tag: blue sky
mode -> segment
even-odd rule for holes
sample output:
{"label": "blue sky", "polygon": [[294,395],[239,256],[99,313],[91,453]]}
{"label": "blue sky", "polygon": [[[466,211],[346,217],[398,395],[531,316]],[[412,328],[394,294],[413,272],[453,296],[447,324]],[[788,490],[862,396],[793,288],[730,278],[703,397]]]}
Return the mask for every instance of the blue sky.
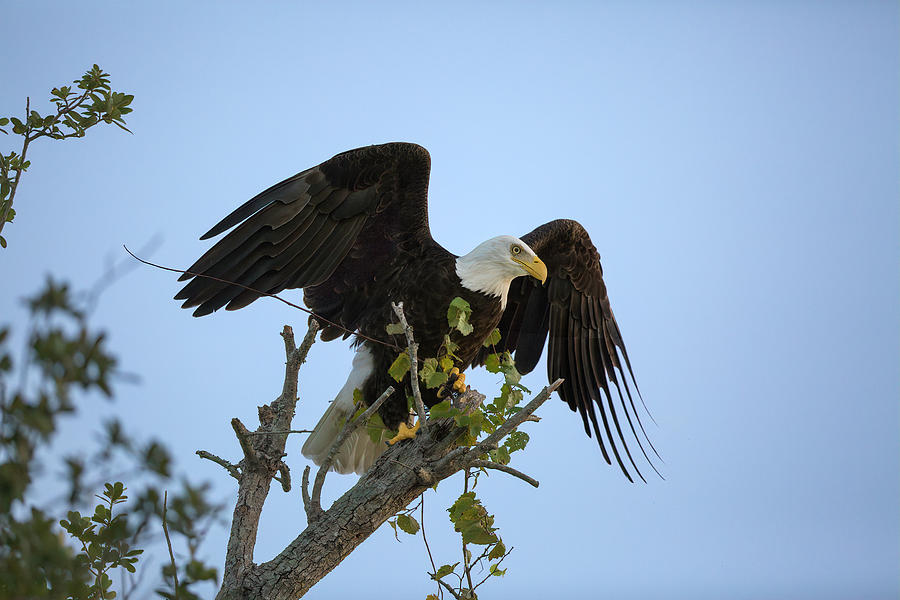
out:
{"label": "blue sky", "polygon": [[[531,599],[555,591],[570,597],[663,598],[896,598],[900,532],[898,461],[898,225],[900,68],[896,2],[792,2],[500,3],[406,4],[86,3],[81,25],[55,3],[5,2],[0,27],[5,49],[0,114],[14,113],[97,63],[111,74],[115,88],[135,94],[130,135],[111,129],[65,143],[35,145],[17,199],[18,219],[3,232],[11,247],[0,254],[2,321],[25,324],[19,299],[37,288],[47,272],[88,287],[126,244],[137,248],[158,235],[153,261],[186,268],[207,246],[197,236],[259,190],[348,148],[394,140],[416,141],[431,151],[430,219],[434,238],[457,254],[496,234],[521,234],[555,217],[576,218],[587,228],[601,254],[610,296],[646,401],[657,422],[648,432],[665,460],[665,480],[630,486],[582,433],[580,419],[556,399],[545,405],[518,466],[541,481],[539,490],[494,474],[478,487],[513,552],[505,580],[485,592]],[[278,333],[285,322],[301,330],[306,318],[273,301],[197,320],[170,299],[179,287],[169,274],[140,267],[105,292],[95,314],[127,370],[141,375],[140,385],[121,385],[115,406],[89,399],[82,406],[83,423],[113,410],[139,434],[166,440],[189,477],[214,481],[216,497],[231,498],[234,483],[222,470],[193,456],[198,447],[236,458],[230,417],[254,423],[256,407],[280,392],[283,352]],[[337,598],[407,582],[410,598],[431,593],[421,540],[396,542],[388,529],[379,531],[310,593],[310,598]],[[303,372],[296,427],[313,425],[351,366],[345,343],[318,344]],[[272,491],[263,518],[256,560],[272,557],[305,526],[298,494]],[[445,512],[462,485],[453,479],[426,496],[428,539],[439,562],[454,562],[459,549]],[[224,531],[214,531],[204,551],[219,566],[224,555]],[[60,439],[59,452],[85,443],[74,422]],[[325,491],[332,499],[352,484],[351,477],[333,476]],[[297,439],[287,451],[296,473],[304,466]],[[480,373],[471,383],[488,391],[493,377]],[[534,389],[546,383],[540,367],[527,380]]]}

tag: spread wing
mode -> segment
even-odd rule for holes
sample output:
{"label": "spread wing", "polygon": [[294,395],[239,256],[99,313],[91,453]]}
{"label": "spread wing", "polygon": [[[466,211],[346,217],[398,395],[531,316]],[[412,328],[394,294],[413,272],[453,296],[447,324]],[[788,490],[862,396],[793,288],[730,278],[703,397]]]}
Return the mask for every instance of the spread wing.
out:
{"label": "spread wing", "polygon": [[[380,269],[388,269],[403,248],[436,246],[427,226],[427,190],[431,161],[426,150],[414,144],[391,143],[344,152],[317,166],[301,172],[265,190],[235,210],[200,238],[207,239],[234,228],[190,267],[180,280],[190,280],[175,297],[186,308],[196,307],[193,316],[204,316],[224,306],[229,310],[242,308],[264,294],[275,294],[287,288],[309,288],[325,282],[340,267],[352,250],[366,259],[353,261],[352,269],[344,269],[343,279],[362,285],[376,278]],[[319,290],[320,302],[329,304],[331,311],[339,313],[341,300]]]}
{"label": "spread wing", "polygon": [[645,441],[658,457],[642,425],[625,372],[626,368],[638,396],[638,390],[622,337],[612,311],[603,279],[599,255],[583,227],[573,220],[556,220],[539,227],[522,238],[548,266],[548,278],[545,285],[530,277],[516,278],[510,287],[507,305],[499,325],[501,340],[498,350],[514,351],[517,369],[524,374],[533,370],[541,355],[548,337],[550,342],[547,363],[549,381],[562,377],[565,381],[557,391],[571,409],[580,413],[587,436],[595,435],[607,463],[611,464],[610,449],[624,475],[633,482],[631,471],[645,481],[631,451],[637,446],[647,463],[658,473],[644,446]]}

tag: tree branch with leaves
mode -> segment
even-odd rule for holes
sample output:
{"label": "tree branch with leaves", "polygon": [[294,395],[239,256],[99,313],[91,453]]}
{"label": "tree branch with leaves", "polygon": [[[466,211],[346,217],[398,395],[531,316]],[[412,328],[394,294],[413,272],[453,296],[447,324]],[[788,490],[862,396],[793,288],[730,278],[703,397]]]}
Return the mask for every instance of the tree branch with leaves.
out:
{"label": "tree branch with leaves", "polygon": [[[108,74],[95,64],[81,79],[74,81],[75,87],[67,86],[53,88],[49,101],[55,105],[55,113],[42,114],[31,108],[30,97],[26,99],[23,119],[16,116],[0,117],[0,133],[9,134],[5,127],[11,125],[12,134],[22,136],[22,146],[19,152],[0,153],[0,233],[6,224],[14,220],[16,213],[13,204],[21,177],[31,164],[27,157],[30,144],[43,137],[58,140],[83,137],[88,129],[100,123],[112,124],[128,132],[123,116],[133,111],[129,106],[133,100],[133,95],[112,91]],[[0,247],[6,248],[7,240],[0,235]]]}

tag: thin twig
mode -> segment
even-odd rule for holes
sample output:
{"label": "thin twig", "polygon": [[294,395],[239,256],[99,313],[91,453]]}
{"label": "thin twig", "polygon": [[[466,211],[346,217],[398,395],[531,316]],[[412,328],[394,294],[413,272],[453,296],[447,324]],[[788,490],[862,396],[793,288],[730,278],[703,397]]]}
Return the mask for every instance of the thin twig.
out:
{"label": "thin twig", "polygon": [[460,600],[461,596],[448,584],[440,579],[436,579],[437,583],[443,586],[455,599]]}
{"label": "thin twig", "polygon": [[[464,573],[468,584],[468,589],[470,593],[474,590],[471,575],[471,566],[469,563],[467,545],[463,537],[462,539]],[[470,472],[469,468],[465,468],[464,473],[464,494],[469,492],[469,486]]]}
{"label": "thin twig", "polygon": [[391,305],[402,326],[407,340],[408,352],[410,359],[410,381],[414,398],[415,405],[422,433],[426,433],[427,429],[425,410],[419,387],[418,377],[417,356],[418,345],[414,339],[412,327],[408,323],[403,310],[403,303],[393,303],[392,301]]}
{"label": "thin twig", "polygon": [[178,591],[179,585],[177,571],[177,567],[167,526],[167,489],[164,493],[164,501],[162,517],[162,524],[167,544],[172,567],[174,582],[174,598],[177,600],[178,596]]}
{"label": "thin twig", "polygon": [[284,431],[258,431],[248,432],[244,435],[252,436],[275,435],[302,434],[306,434],[313,433],[313,430],[286,430]]}
{"label": "thin twig", "polygon": [[504,438],[523,422],[549,398],[552,393],[563,383],[563,379],[559,378],[551,384],[545,387],[524,407],[513,415],[484,440],[480,443],[472,448],[474,455],[478,456],[496,448],[500,441]]}
{"label": "thin twig", "polygon": [[365,412],[355,419],[346,423],[340,434],[330,449],[328,454],[318,470],[313,486],[311,497],[311,508],[317,515],[321,510],[320,496],[325,477],[335,458],[340,447],[355,430],[362,424],[368,421],[370,417],[384,402],[394,392],[394,388],[389,386],[374,403],[369,406]]}
{"label": "thin twig", "polygon": [[[495,567],[499,567],[499,566],[508,555],[513,551],[514,547],[510,547],[499,560],[495,563]],[[477,584],[473,590],[478,588],[490,578],[494,574],[489,570],[488,574]]]}
{"label": "thin twig", "polygon": [[225,468],[228,473],[237,480],[240,481],[241,477],[240,470],[233,464],[211,453],[204,450],[199,450],[195,452],[200,458],[209,460]]}
{"label": "thin twig", "polygon": [[[425,529],[424,504],[424,492],[422,493],[420,503],[420,527],[422,534],[423,540],[432,568],[432,573],[437,573],[437,569],[427,540]],[[438,585],[438,591],[441,595],[441,589]]]}
{"label": "thin twig", "polygon": [[539,487],[539,482],[535,479],[507,465],[485,460],[474,460],[468,463],[469,467],[477,468],[496,469],[514,476],[522,480],[536,488]]}

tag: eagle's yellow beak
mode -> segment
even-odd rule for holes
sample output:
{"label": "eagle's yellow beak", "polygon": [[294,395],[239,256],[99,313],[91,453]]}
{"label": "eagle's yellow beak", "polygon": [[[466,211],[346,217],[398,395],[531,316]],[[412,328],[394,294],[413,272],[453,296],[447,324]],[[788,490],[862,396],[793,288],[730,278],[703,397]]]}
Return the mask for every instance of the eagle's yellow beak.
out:
{"label": "eagle's yellow beak", "polygon": [[516,257],[513,258],[514,261],[520,264],[525,271],[530,275],[541,281],[542,284],[546,282],[547,276],[547,267],[536,255],[532,261],[523,260]]}

